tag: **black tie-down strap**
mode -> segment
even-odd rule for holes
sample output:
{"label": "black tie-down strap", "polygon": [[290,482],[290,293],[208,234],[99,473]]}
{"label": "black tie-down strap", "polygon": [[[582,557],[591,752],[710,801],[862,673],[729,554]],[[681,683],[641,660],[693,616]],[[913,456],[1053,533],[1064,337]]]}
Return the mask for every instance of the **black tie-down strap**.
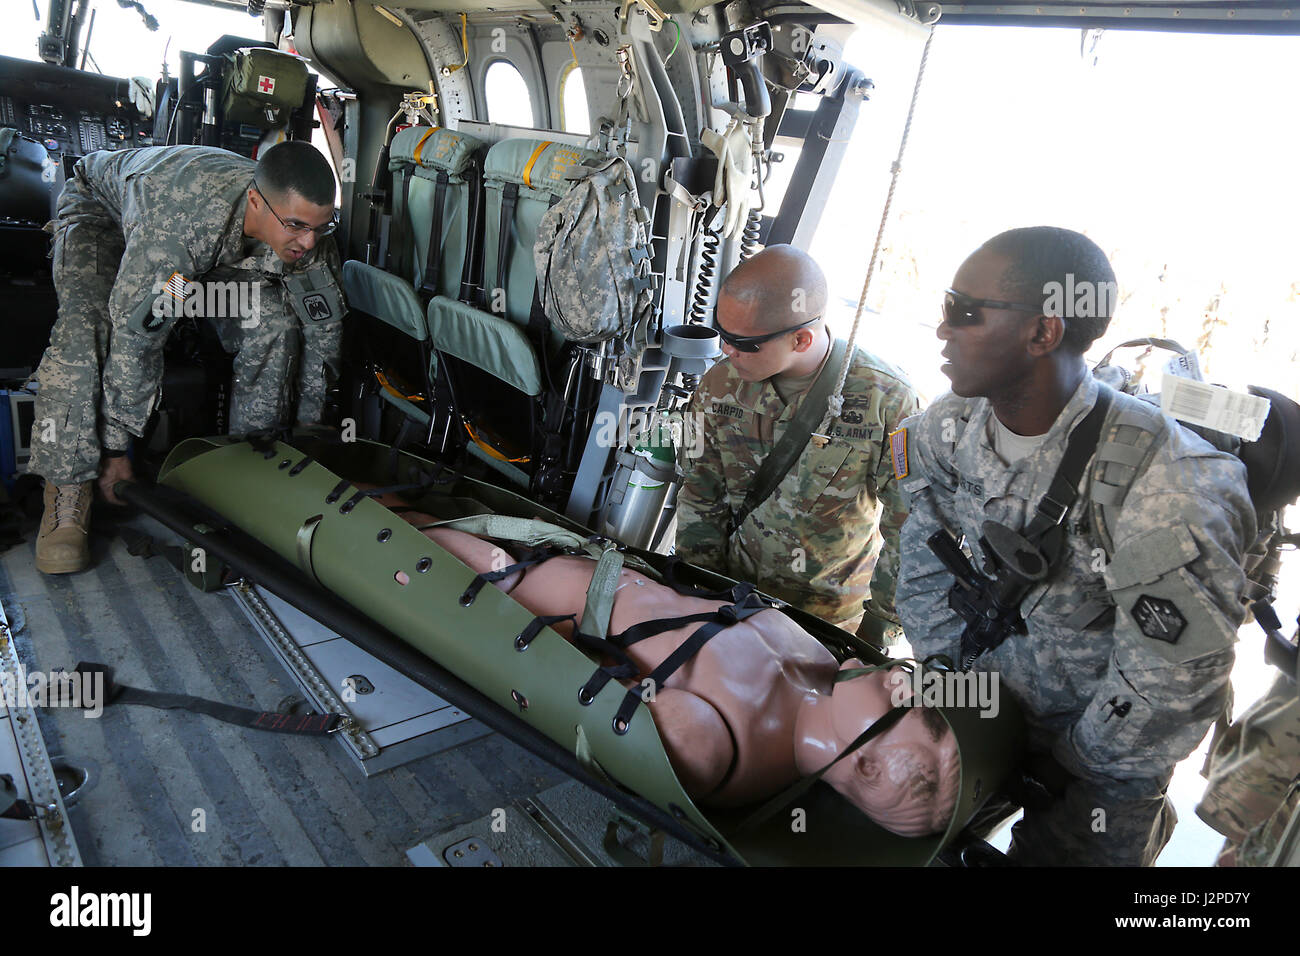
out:
{"label": "black tie-down strap", "polygon": [[85,675],[103,674],[104,704],[137,704],[162,709],[182,709],[203,714],[228,723],[249,728],[289,734],[323,736],[337,732],[347,718],[338,714],[293,715],[274,712],[259,711],[187,695],[150,691],[116,683],[113,679],[113,668],[102,664],[81,662],[76,667],[74,672]]}
{"label": "black tie-down strap", "polygon": [[[599,667],[579,691],[579,701],[587,706],[611,679],[635,679],[640,672],[625,650],[632,645],[650,637],[694,623],[701,625],[646,677],[652,688],[663,688],[670,677],[694,656],[704,645],[721,631],[773,606],[759,595],[752,584],[740,583],[724,595],[734,602],[712,611],[642,622],[604,640],[584,635],[579,643],[589,649],[609,654],[620,662],[614,667]],[[643,699],[639,685],[628,690],[613,720],[613,730],[620,735],[626,734],[638,705]]]}
{"label": "black tie-down strap", "polygon": [[[524,571],[553,557],[568,553],[568,549],[552,545],[544,545],[537,548],[529,550],[515,563],[496,570],[476,574],[459,599],[460,606],[467,607],[472,605],[485,584],[499,581],[518,571]],[[564,620],[563,615],[555,620]],[[538,631],[545,625],[538,625]]]}
{"label": "black tie-down strap", "polygon": [[0,774],[0,818],[25,821],[37,819],[40,815],[34,805],[29,802],[18,797],[18,792],[10,775],[6,774]]}

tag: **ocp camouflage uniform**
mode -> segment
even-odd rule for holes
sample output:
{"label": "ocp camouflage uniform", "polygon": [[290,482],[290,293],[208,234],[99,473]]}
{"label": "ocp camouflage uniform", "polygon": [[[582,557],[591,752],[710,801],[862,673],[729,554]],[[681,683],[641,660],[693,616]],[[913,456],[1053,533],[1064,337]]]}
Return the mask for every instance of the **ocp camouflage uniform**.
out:
{"label": "ocp camouflage uniform", "polygon": [[680,460],[686,476],[678,498],[677,554],[689,561],[756,584],[763,591],[827,621],[853,631],[863,614],[864,600],[871,599],[862,633],[878,641],[892,641],[899,631],[894,606],[899,532],[906,516],[906,503],[888,462],[886,435],[920,407],[910,383],[897,368],[857,349],[843,390],[843,408],[831,428],[833,439],[821,449],[810,443],[773,493],[728,537],[733,509],[739,510],[757,471],[799,409],[801,397],[784,404],[770,380],[747,384],[722,360],[705,374],[688,407],[687,421],[702,424],[700,457],[690,457],[692,441],[685,441]]}
{"label": "ocp camouflage uniform", "polygon": [[1217,740],[1208,760],[1209,785],[1196,811],[1203,821],[1227,837],[1219,860],[1241,866],[1267,865],[1288,822],[1300,806],[1300,696],[1295,681],[1280,675],[1268,693],[1253,705]]}
{"label": "ocp camouflage uniform", "polygon": [[57,485],[91,480],[98,474],[101,448],[125,449],[129,435],[141,436],[159,396],[163,369],[163,346],[176,319],[209,299],[208,282],[246,282],[246,313],[210,318],[226,350],[236,351],[230,429],[234,434],[291,424],[297,421],[319,421],[327,387],[338,377],[341,323],[344,307],[338,285],[339,257],[331,239],[323,239],[291,269],[265,244],[246,239],[241,231],[255,162],[222,149],[186,146],[92,153],[80,159],[60,198],[54,229],[53,274],[60,312],[37,375],[39,391],[35,406],[30,470]]}
{"label": "ocp camouflage uniform", "polygon": [[[1128,492],[1107,513],[1115,550],[1108,561],[1093,532],[1091,496],[1104,496],[1112,475],[1091,461],[1078,498],[1066,517],[1066,553],[1048,582],[1029,592],[1020,607],[1029,634],[1011,636],[976,660],[973,669],[994,672],[1025,713],[1031,755],[1049,755],[1070,775],[1045,809],[1029,808],[1013,830],[1012,858],[1027,864],[1151,864],[1171,833],[1177,817],[1164,793],[1176,764],[1196,747],[1229,698],[1235,633],[1244,617],[1241,559],[1257,530],[1241,463],[1161,416],[1151,405],[1116,392],[1098,448],[1114,449],[1122,427],[1154,436],[1148,465],[1127,467]],[[947,603],[952,577],[925,544],[938,528],[967,538],[976,568],[983,567],[982,524],[990,519],[1022,532],[1060,466],[1068,436],[1094,405],[1101,384],[1086,376],[1036,451],[1010,467],[997,455],[987,433],[992,409],[988,401],[946,395],[905,427],[909,445],[904,486],[911,497],[911,511],[903,532],[898,604],[905,631],[917,658],[941,653],[956,662],[964,623]],[[1152,602],[1174,606],[1185,624],[1147,614]]]}

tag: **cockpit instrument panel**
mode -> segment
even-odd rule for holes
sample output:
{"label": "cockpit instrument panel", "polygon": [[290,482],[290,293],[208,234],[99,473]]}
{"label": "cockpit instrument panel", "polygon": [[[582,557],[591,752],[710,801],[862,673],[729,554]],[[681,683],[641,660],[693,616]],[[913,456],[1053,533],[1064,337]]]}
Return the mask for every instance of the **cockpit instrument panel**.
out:
{"label": "cockpit instrument panel", "polygon": [[130,98],[129,81],[33,61],[0,56],[0,126],[12,127],[43,144],[51,155],[77,157],[96,150],[129,148],[152,145],[153,124],[137,111]]}

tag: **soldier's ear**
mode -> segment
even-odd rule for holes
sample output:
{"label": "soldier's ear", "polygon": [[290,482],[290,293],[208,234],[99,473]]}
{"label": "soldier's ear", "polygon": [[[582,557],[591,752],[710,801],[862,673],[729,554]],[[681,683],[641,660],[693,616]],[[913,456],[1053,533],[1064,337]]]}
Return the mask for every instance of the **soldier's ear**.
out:
{"label": "soldier's ear", "polygon": [[1040,315],[1033,319],[1035,324],[1030,342],[1030,352],[1035,355],[1045,355],[1055,350],[1061,345],[1064,334],[1064,320],[1060,317],[1044,315]]}

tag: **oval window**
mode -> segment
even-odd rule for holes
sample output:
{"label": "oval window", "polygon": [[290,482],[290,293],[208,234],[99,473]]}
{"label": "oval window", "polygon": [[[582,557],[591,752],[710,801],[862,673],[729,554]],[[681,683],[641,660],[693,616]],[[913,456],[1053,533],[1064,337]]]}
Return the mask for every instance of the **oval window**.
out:
{"label": "oval window", "polygon": [[564,131],[590,136],[590,119],[587,98],[581,68],[574,64],[569,67],[564,74],[561,83],[561,106],[562,124]]}
{"label": "oval window", "polygon": [[489,65],[486,71],[484,85],[485,97],[489,122],[520,127],[534,127],[534,119],[529,90],[519,70],[506,60],[497,60]]}

